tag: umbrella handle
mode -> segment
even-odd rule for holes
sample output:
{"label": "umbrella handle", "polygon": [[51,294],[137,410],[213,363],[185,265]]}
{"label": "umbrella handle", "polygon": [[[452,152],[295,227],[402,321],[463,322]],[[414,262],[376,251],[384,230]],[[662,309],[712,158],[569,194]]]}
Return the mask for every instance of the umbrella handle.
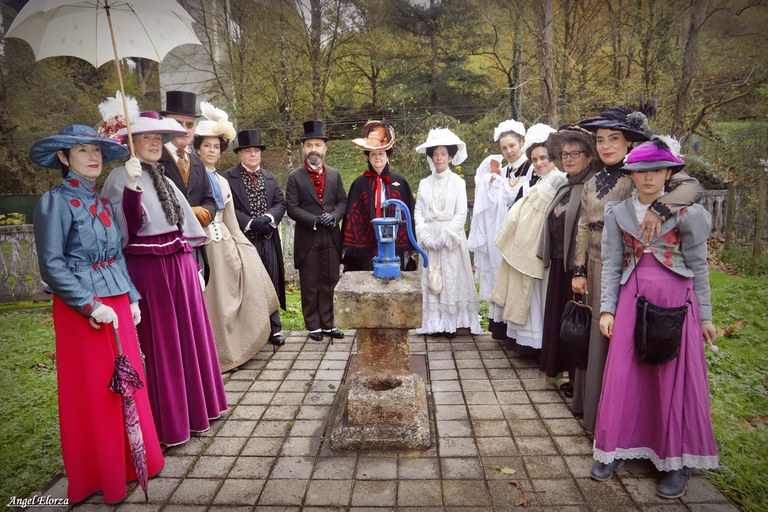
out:
{"label": "umbrella handle", "polygon": [[117,328],[113,327],[113,331],[116,345],[117,349],[118,355],[122,355],[122,351],[121,344],[119,334]]}
{"label": "umbrella handle", "polygon": [[125,122],[127,131],[128,142],[131,159],[135,156],[134,146],[132,136],[130,119],[128,109],[123,80],[119,61],[111,18],[109,0],[104,0],[104,7],[108,23],[110,34],[114,55],[114,60],[118,76],[119,83],[124,111]]}

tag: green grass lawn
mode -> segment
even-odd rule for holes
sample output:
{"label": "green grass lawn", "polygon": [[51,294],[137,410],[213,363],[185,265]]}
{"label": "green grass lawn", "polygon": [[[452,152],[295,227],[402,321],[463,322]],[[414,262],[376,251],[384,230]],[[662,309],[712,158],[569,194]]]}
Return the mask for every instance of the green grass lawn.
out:
{"label": "green grass lawn", "polygon": [[735,329],[731,337],[720,337],[717,341],[719,353],[707,352],[711,394],[712,413],[720,455],[721,465],[718,471],[712,472],[711,478],[722,491],[748,511],[768,511],[768,399],[768,315],[768,278],[757,279],[727,276],[717,271],[711,271],[712,298],[714,319],[718,327],[726,328],[741,320],[746,321],[745,327]]}
{"label": "green grass lawn", "polygon": [[22,310],[0,312],[0,419],[0,504],[5,505],[10,496],[24,497],[32,490],[44,487],[54,476],[63,471],[63,465],[60,449],[56,390],[55,348],[52,318],[49,310]]}
{"label": "green grass lawn", "polygon": [[[712,400],[712,412],[721,460],[720,469],[709,474],[715,485],[748,512],[768,510],[768,407],[768,320],[765,312],[768,308],[768,279],[754,279],[729,276],[713,270],[711,276],[715,322],[722,329],[742,320],[746,321],[745,327],[735,329],[731,336],[718,338],[719,353],[707,352]],[[21,310],[17,311],[0,311],[0,398],[0,503],[12,495],[23,496],[46,485],[62,468],[58,432],[56,400],[55,363],[48,354],[54,350],[53,328],[48,311]],[[301,313],[300,295],[296,289],[287,292],[287,312],[281,312],[285,331],[301,331],[305,329]]]}

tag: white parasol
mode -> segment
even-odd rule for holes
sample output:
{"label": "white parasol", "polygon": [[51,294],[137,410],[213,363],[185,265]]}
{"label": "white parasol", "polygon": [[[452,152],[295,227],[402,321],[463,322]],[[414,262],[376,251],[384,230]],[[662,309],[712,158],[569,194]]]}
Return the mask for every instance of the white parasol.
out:
{"label": "white parasol", "polygon": [[174,48],[183,44],[201,44],[192,27],[193,18],[174,0],[31,0],[20,10],[5,36],[24,39],[32,47],[36,60],[54,56],[71,56],[83,59],[98,67],[111,60],[115,62],[122,96],[130,150],[132,157],[134,152],[122,75],[119,63],[119,57],[140,57],[160,62]]}

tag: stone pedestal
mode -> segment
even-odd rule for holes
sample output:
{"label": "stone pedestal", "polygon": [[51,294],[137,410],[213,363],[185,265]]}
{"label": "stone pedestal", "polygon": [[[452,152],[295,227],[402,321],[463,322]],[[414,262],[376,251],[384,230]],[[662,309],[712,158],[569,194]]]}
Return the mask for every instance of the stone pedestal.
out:
{"label": "stone pedestal", "polygon": [[358,358],[358,371],[348,378],[343,388],[340,403],[331,437],[331,446],[335,449],[427,449],[431,443],[426,387],[423,379],[408,369],[408,329],[421,326],[422,296],[418,272],[404,272],[401,280],[383,281],[373,277],[372,272],[348,272],[343,275],[335,290],[334,317],[339,328],[357,328]]}

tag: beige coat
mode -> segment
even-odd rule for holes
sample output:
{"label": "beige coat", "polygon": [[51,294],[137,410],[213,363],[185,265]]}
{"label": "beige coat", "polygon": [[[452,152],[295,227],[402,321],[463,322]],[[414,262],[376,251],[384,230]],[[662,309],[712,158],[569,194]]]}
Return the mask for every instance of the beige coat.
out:
{"label": "beige coat", "polygon": [[270,334],[270,314],[278,309],[279,303],[274,287],[255,247],[240,230],[234,211],[231,189],[226,179],[217,175],[225,201],[225,210],[218,210],[213,220],[205,229],[208,236],[205,247],[210,269],[209,282],[205,290],[205,298],[211,325],[214,333],[221,371],[225,372],[243,364],[253,357],[268,341]]}
{"label": "beige coat", "polygon": [[543,279],[545,275],[544,262],[537,255],[542,235],[547,228],[547,209],[560,185],[566,181],[566,174],[556,169],[542,179],[520,200],[509,210],[494,240],[496,246],[504,256],[496,283],[490,297],[491,301],[504,308],[503,319],[521,325],[526,323],[531,305],[531,298],[535,280]]}

